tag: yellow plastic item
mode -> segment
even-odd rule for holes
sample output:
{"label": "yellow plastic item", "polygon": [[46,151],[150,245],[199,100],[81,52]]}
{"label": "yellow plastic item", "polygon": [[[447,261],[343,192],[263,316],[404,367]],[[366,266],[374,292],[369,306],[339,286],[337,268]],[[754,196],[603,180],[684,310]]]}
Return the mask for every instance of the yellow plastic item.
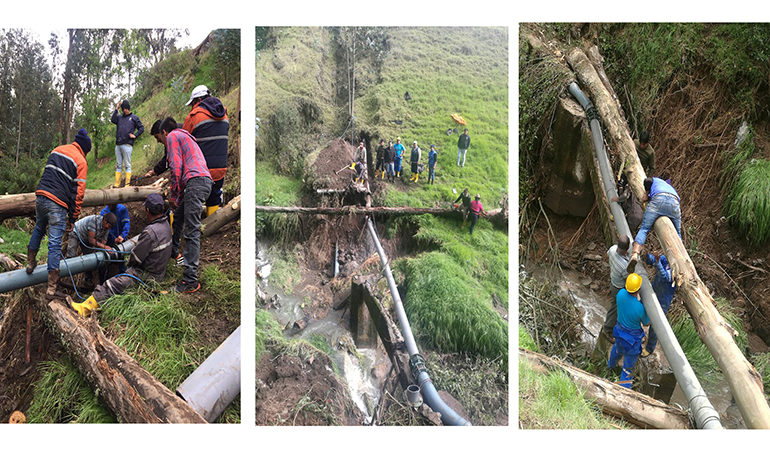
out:
{"label": "yellow plastic item", "polygon": [[169,215],[169,223],[172,228],[173,226],[174,213],[170,211]]}
{"label": "yellow plastic item", "polygon": [[216,206],[207,206],[206,209],[206,213],[207,217],[212,215],[214,213],[219,209],[219,205],[214,205]]}
{"label": "yellow plastic item", "polygon": [[84,301],[80,303],[71,302],[70,304],[73,309],[76,310],[81,317],[86,317],[90,316],[91,312],[99,308],[99,306],[94,297],[90,296]]}
{"label": "yellow plastic item", "polygon": [[121,180],[122,174],[122,172],[116,172],[115,175],[115,180],[114,187],[119,189]]}
{"label": "yellow plastic item", "polygon": [[419,173],[418,173],[414,175],[416,176],[415,177],[414,179],[415,183],[417,183],[419,178]]}
{"label": "yellow plastic item", "polygon": [[455,113],[456,114],[452,114],[451,117],[454,121],[461,125],[466,125],[466,122],[459,114]]}
{"label": "yellow plastic item", "polygon": [[129,186],[130,184],[131,176],[131,172],[126,172],[125,182],[125,186]]}
{"label": "yellow plastic item", "polygon": [[635,293],[640,289],[642,282],[641,276],[636,273],[630,273],[626,279],[625,286],[626,290],[630,293]]}

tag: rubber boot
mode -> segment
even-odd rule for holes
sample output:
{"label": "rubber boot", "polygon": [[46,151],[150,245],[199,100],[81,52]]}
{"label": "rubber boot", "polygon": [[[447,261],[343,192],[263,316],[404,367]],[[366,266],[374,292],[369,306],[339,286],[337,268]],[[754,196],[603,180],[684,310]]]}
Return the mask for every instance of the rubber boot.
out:
{"label": "rubber boot", "polygon": [[206,215],[207,217],[210,216],[214,213],[219,209],[219,205],[215,205],[213,206],[207,206],[206,209]]}
{"label": "rubber boot", "polygon": [[93,295],[90,296],[84,301],[80,303],[70,302],[70,306],[82,317],[86,317],[90,316],[91,312],[96,310],[99,306]]}
{"label": "rubber boot", "polygon": [[415,180],[414,178],[415,183],[417,183],[419,178],[419,173],[415,174]]}
{"label": "rubber boot", "polygon": [[132,173],[130,172],[126,172],[125,181],[125,186],[129,186],[130,185],[131,175]]}
{"label": "rubber boot", "polygon": [[36,267],[37,263],[36,258],[38,251],[39,250],[33,250],[28,247],[26,270],[27,275],[28,274],[32,274],[32,273]]}
{"label": "rubber boot", "polygon": [[115,180],[114,187],[119,189],[121,180],[122,174],[122,172],[115,172]]}
{"label": "rubber boot", "polygon": [[173,226],[174,213],[170,211],[169,215],[169,224],[172,228]]}
{"label": "rubber boot", "polygon": [[46,296],[49,300],[55,298],[56,294],[56,290],[60,274],[60,271],[58,269],[48,272],[48,278],[46,292]]}
{"label": "rubber boot", "polygon": [[385,171],[382,171],[381,179],[383,179],[384,181],[385,175]]}

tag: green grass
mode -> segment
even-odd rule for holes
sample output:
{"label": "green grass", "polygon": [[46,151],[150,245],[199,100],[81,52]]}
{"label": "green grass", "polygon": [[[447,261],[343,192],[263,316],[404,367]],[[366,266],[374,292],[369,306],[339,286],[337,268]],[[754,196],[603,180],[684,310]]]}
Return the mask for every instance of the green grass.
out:
{"label": "green grass", "polygon": [[737,179],[732,185],[728,194],[724,208],[726,216],[748,243],[755,247],[759,247],[768,241],[770,237],[770,161],[762,159],[758,160],[752,160],[744,166]]}
{"label": "green grass", "polygon": [[466,274],[458,264],[445,254],[437,252],[428,252],[406,260],[404,271],[407,280],[404,304],[411,323],[417,334],[433,348],[443,351],[453,351],[485,356],[485,358],[508,360],[508,325],[492,307],[491,299],[480,294],[482,289],[478,282]]}
{"label": "green grass", "polygon": [[519,347],[536,352],[540,352],[537,344],[527,331],[525,327],[519,324],[518,331]]}
{"label": "green grass", "polygon": [[256,312],[255,327],[255,360],[259,361],[266,349],[278,343],[285,342],[285,339],[282,334],[282,328],[269,311],[257,308]]}
{"label": "green grass", "polygon": [[60,359],[41,362],[39,368],[42,375],[34,385],[33,390],[33,399],[27,414],[30,423],[113,423],[117,420],[106,408],[101,405],[94,392],[66,356]]}
{"label": "green grass", "polygon": [[[683,312],[670,318],[671,326],[690,364],[698,377],[706,384],[712,384],[717,382],[723,377],[716,362],[706,346],[701,340],[689,315]],[[735,309],[723,298],[719,297],[715,299],[717,308],[720,314],[730,326],[738,332],[736,339],[736,345],[744,352],[748,345],[748,339],[742,327],[742,322]]]}
{"label": "green grass", "polygon": [[[26,255],[32,229],[34,228],[34,221],[26,218],[9,218],[0,225],[0,237],[4,241],[0,246],[0,252],[10,256],[17,254],[22,254]],[[47,246],[48,238],[46,233],[41,242],[41,246],[38,252],[38,261],[45,259],[48,251]]]}
{"label": "green grass", "polygon": [[534,370],[528,362],[519,361],[519,420],[524,428],[535,429],[607,429],[617,427],[623,427],[622,423],[611,419],[601,414],[600,410],[589,401],[585,399],[580,391],[563,372],[551,372],[547,374],[542,374]]}
{"label": "green grass", "polygon": [[240,277],[237,269],[232,273],[223,272],[217,265],[211,264],[201,267],[199,274],[202,290],[215,300],[205,302],[205,311],[194,312],[195,316],[201,318],[205,321],[205,317],[212,314],[225,315],[229,322],[235,323],[240,321]]}
{"label": "green grass", "polygon": [[302,252],[299,248],[299,243],[292,249],[284,248],[277,251],[273,258],[271,273],[269,279],[271,284],[286,293],[291,293],[296,285],[301,279],[301,274],[299,266],[298,255]]}

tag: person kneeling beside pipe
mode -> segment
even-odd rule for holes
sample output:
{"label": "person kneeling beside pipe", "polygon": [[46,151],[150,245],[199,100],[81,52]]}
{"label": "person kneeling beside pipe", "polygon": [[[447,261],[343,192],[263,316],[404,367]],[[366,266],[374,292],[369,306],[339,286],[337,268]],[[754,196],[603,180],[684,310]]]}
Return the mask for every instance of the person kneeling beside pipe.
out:
{"label": "person kneeling beside pipe", "polygon": [[142,283],[146,280],[162,281],[167,263],[172,255],[172,230],[164,214],[165,207],[163,198],[160,194],[154,193],[148,196],[144,203],[148,224],[139,236],[136,246],[131,251],[126,272],[117,275],[98,285],[92,294],[85,301],[78,303],[71,301],[70,305],[83,317],[87,317],[99,307],[99,303],[121,293],[138,282]]}

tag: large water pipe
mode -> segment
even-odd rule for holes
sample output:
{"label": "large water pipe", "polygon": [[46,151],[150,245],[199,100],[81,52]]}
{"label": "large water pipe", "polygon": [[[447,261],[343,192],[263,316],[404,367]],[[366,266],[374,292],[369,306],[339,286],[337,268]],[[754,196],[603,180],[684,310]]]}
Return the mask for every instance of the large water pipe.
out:
{"label": "large water pipe", "polygon": [[424,400],[433,410],[441,414],[442,423],[446,425],[470,425],[472,424],[458,414],[442,400],[430,378],[423,358],[420,354],[415,340],[393,276],[389,266],[388,260],[375,231],[371,218],[367,218],[367,225],[368,231],[375,245],[394,302],[394,306],[408,352],[410,356],[410,368],[421,389]]}
{"label": "large water pipe", "polygon": [[213,422],[240,393],[240,374],[241,358],[240,347],[241,327],[239,326],[176,390],[177,395],[183,399],[197,412],[209,422]]}
{"label": "large water pipe", "polygon": [[[643,304],[661,346],[674,372],[675,377],[687,399],[697,427],[703,429],[723,429],[719,415],[708,399],[673,332],[671,327],[663,312],[645,271],[640,263],[635,270],[642,278],[643,282],[640,290]],[[608,199],[617,197],[615,180],[605,147],[597,110],[574,81],[569,86],[569,91],[577,100],[585,111],[590,124],[593,143],[605,194]],[[627,235],[632,243],[633,239],[621,206],[616,202],[610,202],[610,207],[618,235]]]}
{"label": "large water pipe", "polygon": [[[8,272],[0,273],[0,293],[3,293],[47,282],[48,274],[46,263],[37,266],[31,274],[27,274],[25,269],[20,269]],[[63,277],[97,269],[100,265],[110,258],[105,251],[96,251],[96,252],[84,255],[66,259],[62,258],[60,262],[60,276]],[[139,236],[136,236],[118,245],[118,250],[122,252],[130,252],[136,244]],[[73,246],[77,243],[69,243]]]}

